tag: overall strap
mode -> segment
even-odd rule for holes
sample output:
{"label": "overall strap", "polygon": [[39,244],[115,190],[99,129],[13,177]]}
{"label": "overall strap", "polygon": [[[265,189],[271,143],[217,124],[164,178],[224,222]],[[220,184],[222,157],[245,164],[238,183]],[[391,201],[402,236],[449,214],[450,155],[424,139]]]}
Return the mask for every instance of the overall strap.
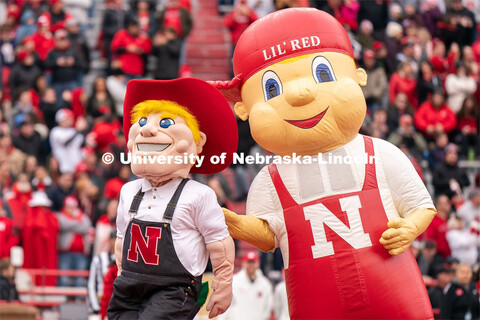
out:
{"label": "overall strap", "polygon": [[180,183],[172,197],[167,205],[167,207],[164,213],[163,218],[165,220],[172,220],[173,215],[180,196],[185,185],[189,180],[188,178],[184,178]]}
{"label": "overall strap", "polygon": [[129,210],[129,214],[134,215],[136,215],[138,211],[139,207],[144,195],[144,191],[143,193],[141,188],[139,190],[135,196],[134,197]]}
{"label": "overall strap", "polygon": [[363,188],[362,190],[377,189],[377,183],[375,159],[375,154],[374,149],[373,142],[372,138],[367,136],[363,136],[365,145],[365,152],[367,156],[367,160],[365,166],[365,178]]}
{"label": "overall strap", "polygon": [[285,186],[281,178],[277,168],[276,164],[272,163],[268,165],[268,170],[280,201],[282,206],[282,209],[286,209],[297,205],[297,204]]}

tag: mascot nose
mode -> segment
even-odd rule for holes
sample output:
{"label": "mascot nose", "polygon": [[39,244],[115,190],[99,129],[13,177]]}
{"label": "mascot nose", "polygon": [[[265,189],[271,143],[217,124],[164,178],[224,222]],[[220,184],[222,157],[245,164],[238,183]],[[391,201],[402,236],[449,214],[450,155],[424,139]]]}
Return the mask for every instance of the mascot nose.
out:
{"label": "mascot nose", "polygon": [[284,91],[284,96],[287,102],[292,106],[298,107],[303,106],[311,102],[315,99],[315,95],[313,89],[307,81],[303,79],[299,79],[290,82],[286,84],[285,93]]}
{"label": "mascot nose", "polygon": [[147,137],[155,136],[157,131],[156,128],[152,125],[151,125],[148,124],[141,128],[140,132],[142,136]]}

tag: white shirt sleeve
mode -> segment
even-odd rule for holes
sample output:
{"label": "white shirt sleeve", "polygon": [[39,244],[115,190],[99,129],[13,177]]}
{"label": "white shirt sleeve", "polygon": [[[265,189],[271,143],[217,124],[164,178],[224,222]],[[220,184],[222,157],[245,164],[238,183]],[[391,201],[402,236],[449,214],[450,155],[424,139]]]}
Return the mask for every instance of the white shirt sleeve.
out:
{"label": "white shirt sleeve", "polygon": [[217,198],[214,191],[207,187],[203,187],[203,191],[196,204],[196,210],[194,210],[197,228],[204,238],[206,244],[225,239],[229,236],[223,212],[217,201]]}
{"label": "white shirt sleeve", "polygon": [[375,150],[375,154],[380,156],[384,172],[395,207],[401,217],[406,217],[415,210],[430,208],[435,208],[430,195],[424,184],[408,158],[403,152],[392,144],[383,140],[375,139],[375,147],[379,147]]}
{"label": "white shirt sleeve", "polygon": [[128,212],[127,213],[128,208],[125,208],[124,205],[123,195],[125,188],[125,184],[121,189],[119,199],[117,211],[116,226],[117,224],[117,237],[122,238],[123,238],[127,228],[128,224],[128,219],[126,219]]}

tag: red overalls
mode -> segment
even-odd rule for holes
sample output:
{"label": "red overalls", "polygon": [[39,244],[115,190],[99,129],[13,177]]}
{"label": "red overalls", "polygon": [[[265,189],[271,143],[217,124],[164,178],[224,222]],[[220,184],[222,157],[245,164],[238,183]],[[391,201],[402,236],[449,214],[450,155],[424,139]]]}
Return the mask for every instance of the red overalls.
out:
{"label": "red overalls", "polygon": [[[388,220],[380,196],[377,184],[375,162],[366,164],[364,185],[361,191],[325,197],[302,204],[296,203],[286,188],[274,164],[269,165],[269,171],[283,209],[288,239],[289,266],[286,270],[286,282],[290,315],[294,319],[434,319],[424,283],[411,250],[396,256],[390,256],[388,252],[379,242],[382,233],[386,230]],[[371,137],[364,137],[367,156],[374,155],[373,144]],[[310,225],[317,225],[315,237]]]}

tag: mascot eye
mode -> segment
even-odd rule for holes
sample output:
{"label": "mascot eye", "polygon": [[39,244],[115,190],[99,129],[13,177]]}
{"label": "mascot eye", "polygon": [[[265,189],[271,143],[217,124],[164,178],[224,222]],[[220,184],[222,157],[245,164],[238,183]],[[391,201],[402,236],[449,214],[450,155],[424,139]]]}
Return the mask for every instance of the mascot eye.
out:
{"label": "mascot eye", "polygon": [[312,66],[312,70],[313,76],[316,82],[319,83],[334,81],[336,80],[334,75],[333,70],[329,62],[325,57],[319,56],[313,60]]}
{"label": "mascot eye", "polygon": [[265,100],[266,101],[267,101],[283,93],[283,90],[281,82],[279,78],[275,72],[271,71],[266,71],[262,78],[262,86],[264,94]]}
{"label": "mascot eye", "polygon": [[175,124],[174,120],[170,118],[165,118],[160,121],[160,127],[165,128],[167,128],[172,125]]}
{"label": "mascot eye", "polygon": [[145,117],[143,117],[139,119],[138,124],[139,122],[140,127],[143,127],[147,122],[147,118]]}

